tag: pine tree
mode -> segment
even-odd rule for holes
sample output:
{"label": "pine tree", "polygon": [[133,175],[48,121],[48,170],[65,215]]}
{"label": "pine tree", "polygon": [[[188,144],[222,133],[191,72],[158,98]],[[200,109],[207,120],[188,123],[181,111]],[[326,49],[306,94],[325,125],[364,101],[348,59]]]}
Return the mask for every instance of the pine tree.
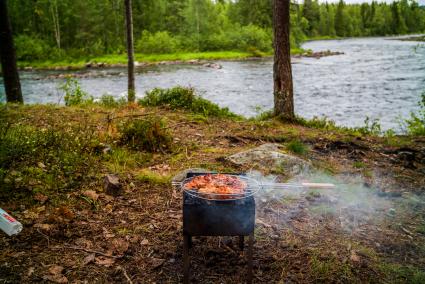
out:
{"label": "pine tree", "polygon": [[291,121],[295,119],[293,96],[293,87],[291,63],[290,52],[290,38],[289,40],[290,31],[289,27],[290,23],[290,0],[274,0],[273,18],[274,38],[274,47],[275,51],[274,56],[274,114],[283,118],[283,119]]}

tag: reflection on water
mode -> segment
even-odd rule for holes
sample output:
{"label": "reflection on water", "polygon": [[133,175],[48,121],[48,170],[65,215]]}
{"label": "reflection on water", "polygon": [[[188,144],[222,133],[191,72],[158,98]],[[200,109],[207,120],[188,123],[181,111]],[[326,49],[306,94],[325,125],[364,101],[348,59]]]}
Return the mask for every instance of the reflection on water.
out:
{"label": "reflection on water", "polygon": [[[311,58],[293,59],[293,70],[296,112],[303,117],[326,116],[341,125],[354,126],[361,126],[367,116],[373,119],[379,119],[384,129],[399,128],[398,118],[407,117],[410,111],[416,110],[420,95],[425,89],[425,47],[415,42],[392,40],[381,38],[361,38],[355,39],[320,41],[308,42],[303,47],[317,51],[324,50],[341,51],[346,54],[318,59]],[[145,91],[157,87],[171,87],[177,85],[194,86],[202,96],[245,116],[255,116],[259,109],[266,110],[273,107],[272,82],[272,59],[246,61],[218,61],[224,67],[218,70],[202,66],[186,65],[162,65],[141,69],[136,77],[137,92],[140,97]],[[21,72],[22,87],[25,101],[29,103],[57,103],[61,98],[61,94],[56,88],[64,79],[41,79],[58,71]],[[95,70],[98,75],[109,74],[113,75],[79,79],[83,88],[96,98],[104,94],[111,94],[115,96],[124,96],[127,86],[125,69]],[[0,91],[4,95],[3,86]]]}

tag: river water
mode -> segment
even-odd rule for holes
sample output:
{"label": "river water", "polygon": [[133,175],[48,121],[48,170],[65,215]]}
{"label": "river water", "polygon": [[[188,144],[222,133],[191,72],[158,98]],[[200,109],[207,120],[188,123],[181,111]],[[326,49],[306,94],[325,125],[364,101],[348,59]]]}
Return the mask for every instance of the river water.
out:
{"label": "river water", "polygon": [[[316,51],[328,50],[345,52],[345,54],[320,58],[293,58],[293,71],[296,113],[307,118],[327,116],[339,125],[352,126],[362,126],[366,117],[379,120],[383,129],[400,130],[399,118],[407,118],[411,111],[416,111],[420,95],[425,89],[425,45],[417,42],[393,40],[386,38],[358,38],[339,40],[315,41],[305,43],[302,47]],[[272,84],[272,58],[246,61],[217,61],[223,68],[217,69],[201,66],[184,64],[180,65],[158,65],[139,69],[136,78],[137,93],[140,98],[148,90],[157,87],[167,88],[178,85],[194,87],[200,95],[222,106],[228,107],[234,112],[249,117],[257,115],[259,111],[271,109],[273,105]],[[25,103],[64,103],[61,99],[62,95],[57,87],[64,79],[48,79],[47,77],[60,71],[30,71],[21,73],[21,81]],[[110,94],[118,97],[125,96],[127,81],[124,68],[92,70],[96,76],[79,79],[83,89],[96,98],[104,94]],[[4,99],[4,88],[0,80],[0,94]],[[88,72],[86,69],[78,72]]]}

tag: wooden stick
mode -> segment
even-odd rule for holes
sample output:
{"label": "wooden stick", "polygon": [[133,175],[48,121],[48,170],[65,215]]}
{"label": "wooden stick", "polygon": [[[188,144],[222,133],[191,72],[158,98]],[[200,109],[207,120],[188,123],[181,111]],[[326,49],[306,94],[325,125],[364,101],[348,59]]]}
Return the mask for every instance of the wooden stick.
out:
{"label": "wooden stick", "polygon": [[303,188],[304,187],[313,188],[323,189],[330,188],[335,188],[335,184],[327,183],[302,183]]}

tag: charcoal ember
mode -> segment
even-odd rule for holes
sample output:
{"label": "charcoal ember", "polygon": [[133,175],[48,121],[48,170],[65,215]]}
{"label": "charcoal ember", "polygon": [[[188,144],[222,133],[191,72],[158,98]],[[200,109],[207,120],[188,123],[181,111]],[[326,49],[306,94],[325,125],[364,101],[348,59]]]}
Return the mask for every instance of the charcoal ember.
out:
{"label": "charcoal ember", "polygon": [[115,175],[106,175],[104,179],[104,188],[105,192],[109,195],[115,196],[119,196],[123,194],[123,187],[119,180],[119,177]]}

